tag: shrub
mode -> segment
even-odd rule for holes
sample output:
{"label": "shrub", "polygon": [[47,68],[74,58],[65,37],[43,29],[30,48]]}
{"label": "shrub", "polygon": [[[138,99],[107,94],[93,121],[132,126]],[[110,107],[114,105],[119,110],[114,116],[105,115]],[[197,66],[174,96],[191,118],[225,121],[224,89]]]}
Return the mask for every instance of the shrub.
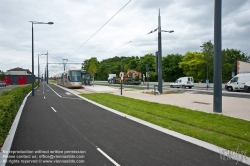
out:
{"label": "shrub", "polygon": [[[12,124],[15,117],[26,95],[32,90],[32,86],[30,84],[26,86],[24,86],[16,87],[11,90],[7,91],[3,91],[0,95],[0,145],[1,147],[4,141],[7,136]],[[37,86],[37,82],[36,81],[35,86]]]}

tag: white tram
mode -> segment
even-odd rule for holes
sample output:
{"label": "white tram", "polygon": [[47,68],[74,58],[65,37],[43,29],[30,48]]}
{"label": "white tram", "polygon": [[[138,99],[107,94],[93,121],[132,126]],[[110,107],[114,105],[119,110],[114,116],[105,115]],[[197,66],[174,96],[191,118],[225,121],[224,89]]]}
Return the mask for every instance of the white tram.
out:
{"label": "white tram", "polygon": [[58,74],[56,76],[56,84],[59,85],[69,88],[82,88],[82,78],[81,69],[70,69],[66,71]]}

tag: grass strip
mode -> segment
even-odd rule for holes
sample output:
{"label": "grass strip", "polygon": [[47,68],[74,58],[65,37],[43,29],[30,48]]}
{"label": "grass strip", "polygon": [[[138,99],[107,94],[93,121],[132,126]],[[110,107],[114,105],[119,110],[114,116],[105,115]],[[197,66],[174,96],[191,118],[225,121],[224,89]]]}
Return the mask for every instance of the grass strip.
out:
{"label": "grass strip", "polygon": [[[127,86],[123,86],[123,87],[126,91],[126,89],[134,90],[132,89],[137,90],[146,90],[144,89],[146,88],[142,87],[137,86],[139,87],[131,86],[132,87]],[[120,88],[120,84],[113,84],[109,85],[108,83],[108,85],[99,83],[95,83],[95,85],[98,85],[111,87],[115,88],[113,87]]]}
{"label": "grass strip", "polygon": [[56,84],[56,80],[50,80],[48,81],[52,84]]}
{"label": "grass strip", "polygon": [[[144,120],[163,127],[210,143],[230,150],[235,151],[238,146],[240,151],[250,151],[250,122],[245,120],[230,117],[218,114],[214,114],[197,111],[170,105],[162,104],[124,97],[106,93],[95,93],[91,94],[82,94],[80,95],[101,104],[127,114]],[[246,156],[250,156],[248,152]]]}

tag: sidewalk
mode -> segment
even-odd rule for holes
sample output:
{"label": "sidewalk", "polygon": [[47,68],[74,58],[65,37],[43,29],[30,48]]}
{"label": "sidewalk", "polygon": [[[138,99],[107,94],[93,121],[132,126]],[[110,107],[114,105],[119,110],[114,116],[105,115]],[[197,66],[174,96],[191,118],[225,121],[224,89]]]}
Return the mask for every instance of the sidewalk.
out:
{"label": "sidewalk", "polygon": [[[193,94],[189,93],[173,94],[166,94],[158,95],[146,94],[145,92],[153,90],[135,90],[128,88],[122,90],[122,95],[127,97],[154,102],[173,105],[194,110],[206,112],[210,113],[214,113],[213,110],[213,95],[209,95],[203,94]],[[250,100],[246,98],[228,97],[222,96],[222,114],[224,115],[233,117],[250,121],[250,108],[249,106]],[[116,88],[111,88],[113,87],[94,85],[96,86],[84,86],[84,89],[79,89],[75,92],[71,91],[78,94],[83,93],[99,93],[106,92],[111,93],[117,95],[121,95],[121,91],[118,87]]]}

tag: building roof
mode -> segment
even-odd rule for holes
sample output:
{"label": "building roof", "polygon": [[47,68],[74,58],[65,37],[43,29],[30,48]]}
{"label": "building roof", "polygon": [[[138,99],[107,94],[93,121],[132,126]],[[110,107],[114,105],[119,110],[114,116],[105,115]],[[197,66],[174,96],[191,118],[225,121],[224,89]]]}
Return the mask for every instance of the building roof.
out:
{"label": "building roof", "polygon": [[25,71],[29,74],[33,74],[28,70],[30,69],[25,69],[18,67],[8,70],[7,71],[7,72],[14,71]]}

